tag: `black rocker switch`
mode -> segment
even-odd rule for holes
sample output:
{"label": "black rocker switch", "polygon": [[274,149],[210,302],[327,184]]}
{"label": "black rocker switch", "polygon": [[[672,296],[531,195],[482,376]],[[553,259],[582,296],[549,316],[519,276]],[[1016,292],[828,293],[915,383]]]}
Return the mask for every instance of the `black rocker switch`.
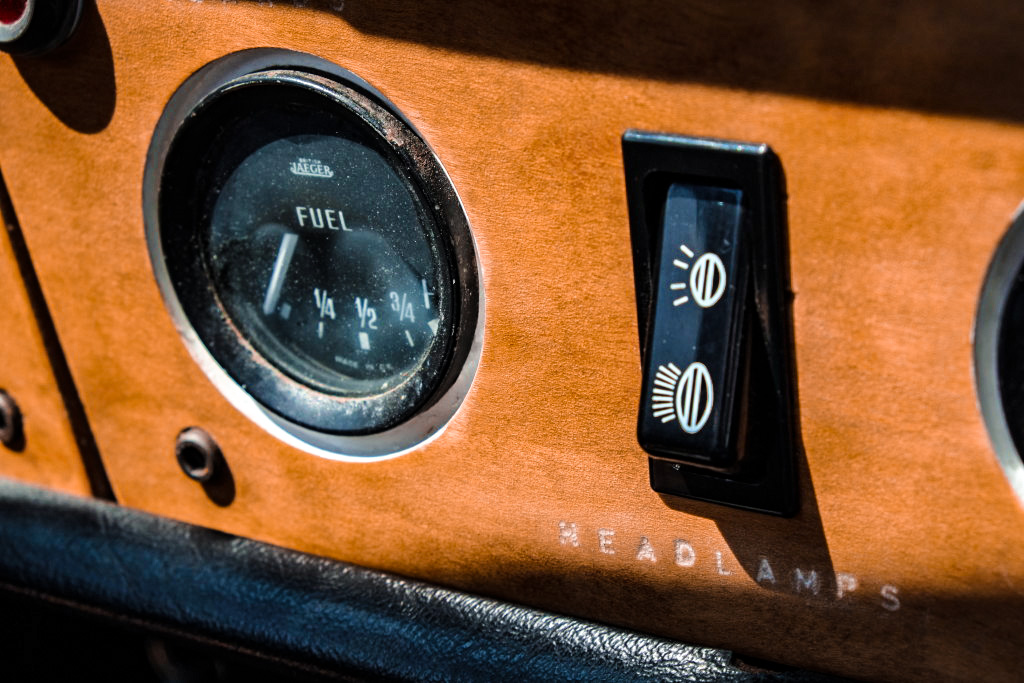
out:
{"label": "black rocker switch", "polygon": [[650,455],[651,486],[661,494],[689,497],[782,515],[795,514],[797,504],[794,459],[798,442],[794,393],[783,180],[779,161],[767,146],[628,131],[622,139],[629,201],[643,376],[637,423],[638,444]]}
{"label": "black rocker switch", "polygon": [[647,399],[639,411],[638,436],[641,446],[649,452],[677,457],[699,465],[725,470],[733,469],[741,455],[736,439],[742,412],[736,393],[741,390],[741,350],[749,260],[746,256],[746,239],[741,228],[741,191],[672,182],[667,189],[653,271],[652,318],[647,338],[642,395]]}

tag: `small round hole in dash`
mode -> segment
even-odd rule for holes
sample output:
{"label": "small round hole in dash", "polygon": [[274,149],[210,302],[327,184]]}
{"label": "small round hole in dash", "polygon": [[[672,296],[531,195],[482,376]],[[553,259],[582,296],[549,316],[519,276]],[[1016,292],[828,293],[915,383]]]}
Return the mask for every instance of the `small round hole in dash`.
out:
{"label": "small round hole in dash", "polygon": [[202,475],[208,468],[207,456],[194,446],[187,446],[182,448],[179,457],[182,462],[191,474]]}
{"label": "small round hole in dash", "polygon": [[0,24],[12,25],[22,18],[25,13],[28,4],[28,0],[0,0]]}

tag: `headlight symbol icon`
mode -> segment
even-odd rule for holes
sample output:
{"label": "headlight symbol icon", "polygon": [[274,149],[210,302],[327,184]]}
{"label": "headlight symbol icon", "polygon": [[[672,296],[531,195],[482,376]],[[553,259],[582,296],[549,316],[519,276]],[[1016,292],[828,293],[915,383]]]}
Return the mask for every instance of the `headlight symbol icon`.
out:
{"label": "headlight symbol icon", "polygon": [[696,434],[702,429],[710,417],[714,403],[714,389],[709,371],[703,363],[693,362],[683,372],[673,363],[659,366],[654,382],[655,386],[652,392],[652,409],[654,417],[662,419],[663,424],[677,419],[680,426],[687,434]]}
{"label": "headlight symbol icon", "polygon": [[[681,259],[673,259],[673,265],[678,268],[689,271],[689,291],[696,303],[703,308],[708,308],[716,304],[725,292],[727,279],[725,267],[720,257],[716,254],[710,252],[701,255],[690,269],[690,263]],[[675,282],[670,284],[670,289],[674,291],[686,290],[688,286],[686,282]],[[679,306],[687,303],[691,297],[683,294],[673,301],[673,306]],[[695,256],[694,252],[685,245],[679,245],[680,250],[689,260]]]}

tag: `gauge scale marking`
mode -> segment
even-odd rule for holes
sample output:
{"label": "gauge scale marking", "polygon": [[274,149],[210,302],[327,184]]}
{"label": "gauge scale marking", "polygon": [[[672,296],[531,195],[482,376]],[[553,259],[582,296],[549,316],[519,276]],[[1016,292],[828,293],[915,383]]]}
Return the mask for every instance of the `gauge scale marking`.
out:
{"label": "gauge scale marking", "polygon": [[342,395],[365,395],[385,390],[397,381],[395,376],[415,369],[437,334],[439,319],[437,289],[448,273],[424,234],[415,197],[380,154],[357,141],[327,135],[304,135],[275,140],[248,156],[229,177],[214,205],[207,245],[212,276],[226,310],[249,334],[252,345],[295,379]]}
{"label": "gauge scale marking", "polygon": [[[456,411],[478,366],[482,311],[475,248],[464,210],[439,161],[405,119],[364,82],[328,64],[318,64],[317,73],[274,69],[238,74],[225,57],[223,82],[204,92],[178,92],[190,105],[170,103],[154,138],[143,194],[149,206],[159,197],[155,212],[147,211],[147,236],[159,281],[173,313],[180,310],[187,345],[223,393],[260,423],[318,454],[388,457],[435,434]],[[210,87],[200,78],[195,88]]]}

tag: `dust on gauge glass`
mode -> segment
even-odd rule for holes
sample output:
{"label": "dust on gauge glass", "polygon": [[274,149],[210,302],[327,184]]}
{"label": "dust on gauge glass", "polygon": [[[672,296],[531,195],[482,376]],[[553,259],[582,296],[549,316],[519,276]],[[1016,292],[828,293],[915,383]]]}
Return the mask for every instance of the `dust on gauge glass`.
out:
{"label": "dust on gauge glass", "polygon": [[227,314],[255,349],[288,376],[325,392],[350,396],[373,395],[401,383],[421,366],[437,340],[439,322],[447,317],[451,298],[443,294],[449,270],[429,212],[415,188],[358,129],[341,134],[299,134],[273,140],[253,151],[228,175],[214,201],[205,237],[205,258],[214,286]]}

